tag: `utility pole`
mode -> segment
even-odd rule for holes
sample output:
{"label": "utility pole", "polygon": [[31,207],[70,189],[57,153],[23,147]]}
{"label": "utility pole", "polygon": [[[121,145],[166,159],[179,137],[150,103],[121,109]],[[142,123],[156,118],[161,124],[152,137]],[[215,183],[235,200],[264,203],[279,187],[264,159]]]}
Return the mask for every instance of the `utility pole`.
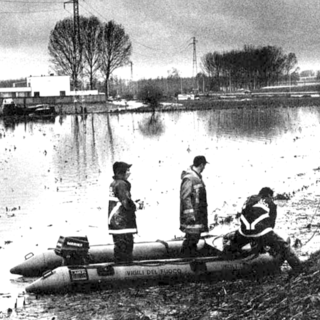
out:
{"label": "utility pole", "polygon": [[202,86],[203,84],[202,92],[204,95],[205,87],[205,80],[203,72],[202,74],[202,81],[203,79]]}
{"label": "utility pole", "polygon": [[133,79],[133,62],[131,61],[129,61],[131,70],[131,82]]}
{"label": "utility pole", "polygon": [[[197,62],[196,49],[196,45],[197,41],[195,37],[191,38],[193,39],[192,43],[193,47],[193,67],[192,76],[194,79],[194,88],[195,86],[195,78],[197,74]],[[197,84],[197,88],[198,90],[198,86]]]}
{"label": "utility pole", "polygon": [[74,84],[74,89],[76,92],[78,85],[78,69],[80,61],[80,31],[79,4],[79,0],[73,0],[65,2],[64,1],[64,6],[69,3],[73,3],[73,10],[74,15],[73,19],[74,23],[73,46],[73,71],[72,69],[73,75]]}
{"label": "utility pole", "polygon": [[130,85],[130,92],[132,91],[134,95],[133,80],[133,62],[131,61],[129,61],[131,74]]}

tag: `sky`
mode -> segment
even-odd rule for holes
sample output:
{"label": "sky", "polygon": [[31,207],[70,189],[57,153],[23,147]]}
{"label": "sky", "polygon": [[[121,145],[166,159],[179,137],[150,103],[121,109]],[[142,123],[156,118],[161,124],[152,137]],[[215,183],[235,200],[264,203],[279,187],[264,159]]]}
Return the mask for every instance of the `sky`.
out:
{"label": "sky", "polygon": [[[292,52],[296,54],[300,71],[309,69],[320,70],[320,0],[169,0],[79,0],[79,15],[98,17],[100,21],[105,22],[112,20],[123,26],[132,43],[133,51],[131,56],[132,72],[130,66],[123,67],[114,74],[125,79],[133,79],[165,77],[175,68],[182,77],[191,77],[197,72],[201,72],[201,58],[208,52],[221,52],[242,49],[244,45],[263,46],[271,45],[281,47],[284,53]],[[0,79],[16,79],[31,76],[47,75],[53,71],[50,66],[48,48],[50,32],[57,22],[73,15],[73,0],[66,1],[56,0],[0,0]]]}

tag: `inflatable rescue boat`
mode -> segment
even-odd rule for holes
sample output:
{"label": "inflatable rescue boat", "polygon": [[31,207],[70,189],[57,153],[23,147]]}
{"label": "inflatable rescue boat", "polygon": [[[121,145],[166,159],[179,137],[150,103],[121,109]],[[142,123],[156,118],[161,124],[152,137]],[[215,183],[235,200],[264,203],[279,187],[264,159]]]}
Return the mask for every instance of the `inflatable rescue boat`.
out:
{"label": "inflatable rescue boat", "polygon": [[274,257],[268,253],[256,255],[250,255],[246,258],[231,260],[224,260],[218,257],[214,257],[186,259],[152,260],[136,261],[130,264],[121,264],[107,263],[86,265],[70,266],[62,266],[47,272],[41,277],[26,287],[26,291],[30,293],[52,293],[56,292],[61,293],[68,291],[83,290],[87,290],[99,288],[106,288],[110,289],[118,286],[122,284],[127,285],[144,285],[148,284],[176,282],[198,280],[213,280],[234,279],[245,276],[252,276],[259,277],[278,272],[283,261],[280,257]]}
{"label": "inflatable rescue boat", "polygon": [[[40,276],[45,272],[56,268],[63,265],[64,257],[59,254],[61,250],[70,251],[74,249],[84,251],[88,248],[88,262],[92,264],[111,262],[114,262],[114,248],[113,244],[101,245],[88,245],[86,237],[60,237],[56,248],[50,248],[42,253],[36,255],[31,252],[26,255],[24,261],[10,270],[11,273],[21,275],[27,277],[35,277]],[[158,240],[154,242],[139,242],[134,244],[133,257],[135,261],[145,260],[170,259],[182,258],[181,252],[182,240],[176,240],[166,241]],[[213,237],[211,237],[206,239],[202,238],[197,245],[197,257],[201,257],[216,256],[219,251],[212,244]]]}
{"label": "inflatable rescue boat", "polygon": [[[121,285],[138,285],[154,283],[190,281],[197,279],[226,279],[244,276],[262,276],[278,272],[283,261],[279,254],[275,256],[270,252],[245,251],[232,258],[223,256],[222,252],[213,246],[213,238],[204,238],[199,242],[197,255],[192,257],[182,257],[180,252],[182,241],[155,242],[135,243],[134,248],[134,261],[130,263],[116,263],[108,261],[113,259],[113,245],[91,247],[89,251],[89,244],[86,237],[60,237],[56,248],[51,251],[60,258],[58,267],[48,266],[42,257],[41,268],[48,270],[38,279],[26,287],[26,291],[32,293],[44,293],[59,292],[98,288],[111,288]],[[33,271],[36,269],[32,262]],[[37,257],[33,256],[26,261]],[[17,267],[10,270],[15,271]]]}

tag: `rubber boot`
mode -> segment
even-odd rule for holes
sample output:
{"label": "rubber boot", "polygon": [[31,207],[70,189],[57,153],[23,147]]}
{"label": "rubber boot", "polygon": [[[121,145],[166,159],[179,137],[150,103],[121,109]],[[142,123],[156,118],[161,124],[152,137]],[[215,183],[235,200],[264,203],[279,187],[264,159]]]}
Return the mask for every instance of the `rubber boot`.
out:
{"label": "rubber boot", "polygon": [[197,256],[197,244],[198,240],[196,236],[195,238],[192,236],[188,235],[184,240],[182,244],[181,251],[181,255],[184,257],[193,257]]}
{"label": "rubber boot", "polygon": [[285,258],[295,274],[300,274],[298,273],[302,272],[302,264],[300,260],[293,250],[289,245],[286,249],[285,256]]}

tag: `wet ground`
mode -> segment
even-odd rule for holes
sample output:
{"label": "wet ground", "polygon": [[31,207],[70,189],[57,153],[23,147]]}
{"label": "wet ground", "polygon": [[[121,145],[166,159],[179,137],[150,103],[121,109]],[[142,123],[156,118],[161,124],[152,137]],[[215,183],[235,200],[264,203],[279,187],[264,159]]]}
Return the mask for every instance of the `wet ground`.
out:
{"label": "wet ground", "polygon": [[[164,319],[168,320],[177,319],[199,319],[199,310],[210,319],[214,319],[214,314],[218,312],[217,301],[219,293],[214,294],[213,288],[220,290],[227,287],[229,293],[232,287],[232,282],[221,281],[193,283],[183,283],[146,287],[135,287],[110,290],[106,289],[97,291],[81,293],[72,293],[57,295],[36,295],[24,293],[24,286],[33,279],[18,278],[12,282],[17,290],[15,294],[9,294],[6,298],[3,294],[1,299],[3,316],[9,308],[13,309],[9,319],[149,319]],[[277,230],[280,234],[286,232],[290,237],[300,257],[305,261],[311,254],[319,249],[320,236],[319,232],[320,224],[320,212],[319,208],[320,194],[316,185],[300,192],[289,201],[277,201],[281,214],[278,219]],[[235,223],[217,226],[217,231],[235,228]],[[288,268],[285,263],[282,269],[283,275],[287,274]],[[197,306],[197,317],[192,317],[193,310]],[[245,280],[243,285],[252,283],[248,280]],[[239,286],[238,282],[233,286]]]}

